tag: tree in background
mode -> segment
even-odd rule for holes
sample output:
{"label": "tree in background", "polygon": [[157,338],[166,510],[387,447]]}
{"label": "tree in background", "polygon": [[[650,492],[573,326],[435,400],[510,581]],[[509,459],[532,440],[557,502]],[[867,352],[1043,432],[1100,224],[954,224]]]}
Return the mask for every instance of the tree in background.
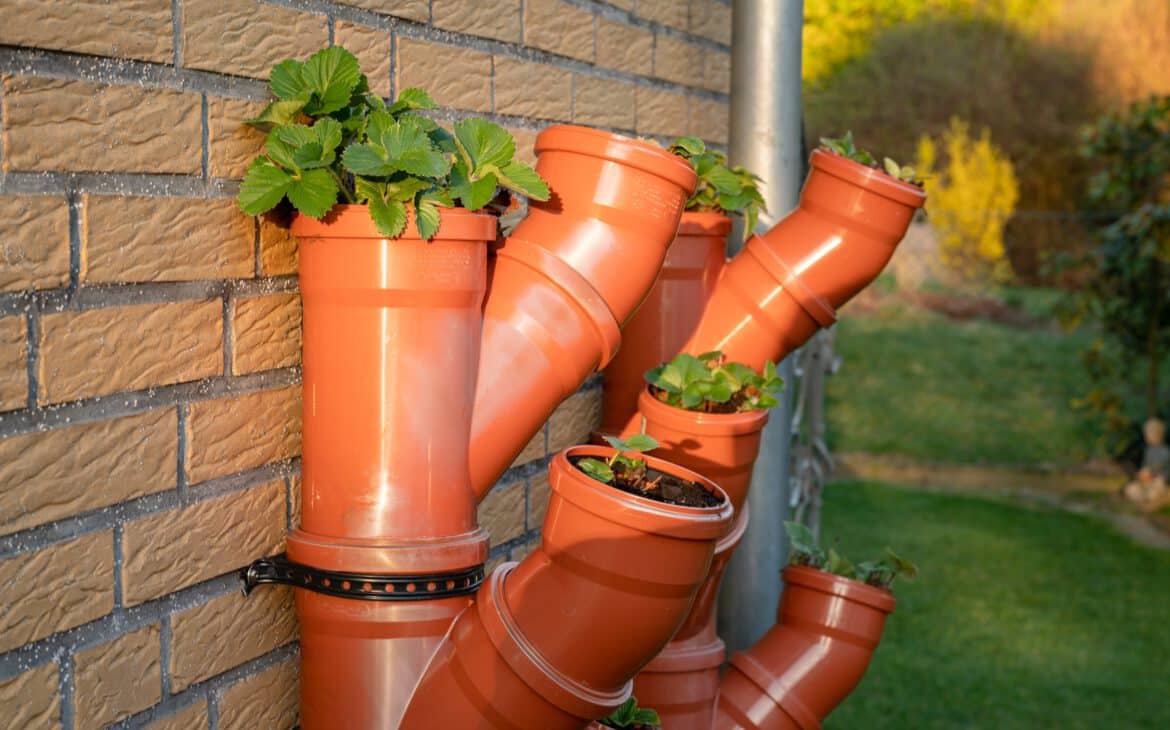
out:
{"label": "tree in background", "polygon": [[1011,267],[1004,247],[1004,229],[1014,210],[1019,197],[1019,186],[1010,159],[991,141],[990,130],[983,128],[978,139],[971,136],[969,124],[953,116],[949,126],[940,136],[946,163],[940,166],[935,140],[924,134],[919,141],[916,168],[923,179],[927,197],[927,213],[939,239],[940,252],[944,263],[963,278],[970,281],[1005,280],[1011,277]]}
{"label": "tree in background", "polygon": [[1157,417],[1162,399],[1161,378],[1170,345],[1170,96],[1157,96],[1133,104],[1126,110],[1104,116],[1085,132],[1081,152],[1096,168],[1089,185],[1088,198],[1103,220],[1091,258],[1094,274],[1076,296],[1073,323],[1087,316],[1101,323],[1100,338],[1084,355],[1085,363],[1097,386],[1081,403],[1104,415],[1113,447],[1128,440],[1139,403],[1145,417]]}

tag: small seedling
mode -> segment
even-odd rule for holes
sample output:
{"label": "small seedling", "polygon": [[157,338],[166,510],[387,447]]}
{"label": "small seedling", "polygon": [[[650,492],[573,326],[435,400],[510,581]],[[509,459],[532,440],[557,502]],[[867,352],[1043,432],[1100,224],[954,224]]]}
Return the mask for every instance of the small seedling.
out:
{"label": "small seedling", "polygon": [[766,213],[766,204],[759,189],[760,178],[741,166],[728,167],[725,155],[717,150],[709,150],[703,141],[695,137],[681,137],[671,144],[668,151],[686,160],[691,164],[699,179],[696,191],[687,202],[685,210],[742,214],[745,220],[744,236],[745,240],[753,234],[761,211]]}
{"label": "small seedling", "polygon": [[727,413],[766,409],[778,405],[778,397],[784,386],[784,381],[778,374],[774,363],[767,361],[762,374],[741,363],[727,362],[721,352],[713,351],[696,357],[682,352],[670,361],[646,372],[645,379],[650,384],[652,394],[666,404],[687,410],[715,413]]}
{"label": "small seedling", "polygon": [[899,575],[911,580],[917,576],[917,566],[902,558],[887,547],[882,559],[854,564],[831,548],[827,551],[818,544],[810,529],[801,523],[789,521],[784,523],[790,545],[789,565],[809,567],[888,590]]}
{"label": "small seedling", "polygon": [[578,468],[593,478],[607,484],[613,484],[619,477],[629,483],[637,484],[642,491],[648,491],[657,485],[657,480],[646,479],[647,466],[645,459],[641,458],[641,453],[655,449],[659,445],[656,439],[646,434],[634,434],[625,440],[607,435],[604,439],[616,450],[609,458],[604,460],[590,457],[579,460],[576,464]]}
{"label": "small seedling", "polygon": [[652,726],[656,727],[661,725],[661,720],[657,712],[652,709],[638,707],[636,698],[632,696],[600,722],[605,725],[614,728],[624,728],[639,725]]}
{"label": "small seedling", "polygon": [[883,158],[883,166],[885,171],[889,176],[901,181],[913,184],[920,184],[919,178],[914,167],[910,166],[901,166],[889,157]]}
{"label": "small seedling", "polygon": [[922,187],[922,182],[915,169],[910,166],[903,166],[888,157],[884,157],[882,167],[878,166],[874,156],[867,151],[856,147],[851,131],[847,131],[842,137],[837,138],[821,137],[820,142],[821,148],[871,168],[880,169],[894,179]]}
{"label": "small seedling", "polygon": [[417,231],[424,240],[433,237],[439,228],[440,208],[458,205],[473,212],[489,205],[500,187],[537,200],[547,200],[551,192],[533,168],[514,160],[515,144],[510,134],[496,123],[475,117],[455,122],[453,135],[421,113],[437,106],[422,89],[406,88],[391,105],[370,91],[367,77],[361,72],[356,57],[339,45],[317,52],[304,62],[289,59],[274,66],[268,86],[277,99],[248,123],[268,133],[264,152],[253,160],[240,187],[238,202],[244,212],[258,216],[286,200],[304,215],[320,219],[339,202],[368,204],[372,220],[381,235],[395,238],[406,228],[408,205],[414,208]]}

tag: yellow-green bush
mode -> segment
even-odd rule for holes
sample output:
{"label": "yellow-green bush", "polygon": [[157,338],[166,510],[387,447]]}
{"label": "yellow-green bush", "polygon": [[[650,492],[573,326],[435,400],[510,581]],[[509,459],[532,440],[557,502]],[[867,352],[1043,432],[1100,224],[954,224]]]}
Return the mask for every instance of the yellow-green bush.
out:
{"label": "yellow-green bush", "polygon": [[986,278],[1005,279],[1012,274],[1004,246],[1004,228],[1019,199],[1019,186],[1010,160],[991,140],[989,129],[984,128],[978,137],[972,137],[969,123],[953,117],[940,139],[945,161],[940,165],[937,143],[926,134],[919,139],[916,165],[925,182],[928,216],[939,237],[940,251],[944,262],[965,278]]}

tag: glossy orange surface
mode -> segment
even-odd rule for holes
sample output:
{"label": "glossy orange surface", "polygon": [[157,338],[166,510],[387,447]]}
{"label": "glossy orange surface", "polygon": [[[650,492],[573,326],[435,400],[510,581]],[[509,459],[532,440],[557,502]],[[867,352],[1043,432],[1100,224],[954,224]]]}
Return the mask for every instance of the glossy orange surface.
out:
{"label": "glossy orange surface", "polygon": [[564,398],[572,394],[588,375],[607,364],[619,348],[619,325],[628,318],[651,287],[676,232],[684,204],[697,180],[688,163],[653,145],[602,131],[557,124],[543,131],[536,140],[537,170],[549,184],[553,196],[547,203],[531,202],[528,216],[496,250],[484,310],[483,340],[472,425],[470,468],[475,492],[482,498]]}
{"label": "glossy orange surface", "polygon": [[694,329],[726,260],[726,237],[731,229],[731,220],[726,215],[704,212],[684,212],[680,221],[678,234],[668,250],[659,276],[649,294],[623,328],[621,346],[617,354],[604,370],[602,433],[619,434],[636,409],[638,396],[645,387],[644,372],[671,358],[680,351]]}
{"label": "glossy orange surface", "polygon": [[[703,509],[670,505],[627,494],[591,479],[570,464],[569,457],[609,455],[611,449],[577,445],[557,455],[550,466],[551,497],[540,546],[518,565],[502,565],[477,596],[476,605],[458,619],[417,687],[402,726],[410,730],[435,727],[470,728],[488,727],[537,729],[578,728],[608,713],[629,695],[631,678],[666,645],[690,609],[696,591],[706,575],[717,539],[726,533],[731,516],[730,503]],[[649,466],[699,482],[715,492],[718,488],[697,474],[651,457]]]}
{"label": "glossy orange surface", "polygon": [[765,410],[725,414],[706,413],[686,410],[665,404],[652,396],[647,388],[643,388],[638,401],[638,412],[624,431],[624,436],[643,431],[656,439],[660,446],[652,452],[657,456],[697,472],[712,480],[726,492],[737,511],[744,504],[750,484],[753,465],[758,455],[762,430],[767,423],[769,412]]}
{"label": "glossy orange surface", "polygon": [[890,592],[809,568],[789,566],[783,573],[785,588],[781,597],[777,624],[748,651],[735,655],[721,684],[715,728],[722,730],[745,728],[764,730],[794,729],[813,730],[820,728],[821,721],[854,689],[863,676],[878,645],[887,616],[894,610],[895,600]]}
{"label": "glossy orange surface", "polygon": [[819,149],[810,156],[811,168],[796,209],[765,234],[751,238],[745,248],[728,263],[685,350],[694,354],[720,349],[729,359],[760,369],[766,360],[778,361],[805,342],[817,329],[834,323],[837,309],[878,276],[904,235],[916,209],[925,203],[922,189],[890,178],[883,173]]}

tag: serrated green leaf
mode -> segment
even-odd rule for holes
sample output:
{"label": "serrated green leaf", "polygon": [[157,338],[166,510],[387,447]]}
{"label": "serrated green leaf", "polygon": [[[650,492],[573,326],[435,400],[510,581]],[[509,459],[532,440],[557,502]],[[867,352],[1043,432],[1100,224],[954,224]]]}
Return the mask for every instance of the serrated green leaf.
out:
{"label": "serrated green leaf", "polygon": [[283,127],[278,127],[269,133],[265,143],[265,149],[273,162],[289,171],[297,171],[297,167],[294,156],[295,148],[282,139],[280,133]]}
{"label": "serrated green leaf", "polygon": [[900,177],[900,167],[895,161],[888,157],[883,158],[883,166],[885,171],[888,175],[897,179]]}
{"label": "serrated green leaf", "polygon": [[624,441],[628,450],[633,450],[641,452],[649,451],[655,449],[659,446],[659,442],[650,435],[642,433],[638,433],[631,436]]}
{"label": "serrated green leaf", "polygon": [[433,109],[438,106],[429,95],[423,90],[415,87],[411,87],[401,91],[396,100],[389,108],[390,113],[395,115],[403,111],[420,109],[425,110]]}
{"label": "serrated green leaf", "polygon": [[456,140],[468,156],[469,168],[473,176],[484,166],[491,165],[501,167],[511,161],[515,153],[515,144],[510,134],[500,126],[488,120],[480,118],[471,118],[458,121],[454,125]]}
{"label": "serrated green leaf", "polygon": [[670,145],[669,151],[675,154],[682,152],[687,156],[694,156],[702,154],[706,151],[706,145],[701,139],[691,136],[685,136],[677,139]]}
{"label": "serrated green leaf", "polygon": [[333,176],[325,168],[302,171],[298,177],[294,177],[286,193],[290,201],[298,211],[313,218],[321,219],[337,202],[339,189]]}
{"label": "serrated green leaf", "polygon": [[430,240],[437,233],[441,220],[436,197],[424,194],[420,196],[415,206],[416,216],[416,227],[422,240]]}
{"label": "serrated green leaf", "polygon": [[356,175],[374,176],[378,177],[387,176],[395,172],[396,168],[384,159],[385,151],[379,147],[369,144],[360,143],[348,145],[342,156],[342,162],[345,168]]}
{"label": "serrated green leaf", "polygon": [[489,203],[496,193],[496,179],[494,174],[489,174],[478,180],[468,180],[460,174],[457,175],[455,166],[451,168],[452,194],[458,199],[463,207],[472,211],[479,210]]}
{"label": "serrated green leaf", "polygon": [[358,60],[347,50],[338,45],[315,52],[304,64],[301,75],[305,87],[312,91],[314,97],[305,108],[311,114],[325,114],[342,109],[347,106],[362,77]]}
{"label": "serrated green leaf", "polygon": [[638,708],[635,712],[632,719],[632,724],[641,724],[653,726],[661,726],[661,719],[659,715],[655,710],[648,708]]}
{"label": "serrated green leaf", "polygon": [[576,466],[582,471],[591,477],[606,484],[612,483],[615,476],[610,466],[604,462],[600,460],[592,458],[587,458],[576,461]]}
{"label": "serrated green leaf", "polygon": [[431,187],[432,182],[414,177],[403,177],[396,175],[396,179],[386,184],[385,189],[386,198],[399,200],[405,203],[413,203],[417,194]]}
{"label": "serrated green leaf", "polygon": [[550,198],[550,190],[545,182],[534,169],[520,162],[512,161],[500,168],[494,168],[500,185],[535,200],[546,201]]}
{"label": "serrated green leaf", "polygon": [[851,579],[857,579],[857,569],[849,560],[837,553],[834,549],[829,548],[824,568],[828,572],[832,573],[836,575]]}
{"label": "serrated green leaf", "polygon": [[309,126],[301,124],[293,124],[279,127],[275,131],[276,137],[290,146],[296,148],[317,140],[317,136]]}
{"label": "serrated green leaf", "polygon": [[743,185],[740,177],[725,167],[717,166],[710,169],[702,178],[722,194],[733,195],[737,195],[741,193],[743,189]]}
{"label": "serrated green leaf", "polygon": [[280,100],[271,103],[257,116],[244,121],[248,124],[267,132],[277,126],[295,123],[299,117],[301,109],[305,106],[305,101],[300,99],[286,101]]}
{"label": "serrated green leaf", "polygon": [[258,157],[249,166],[240,187],[237,200],[241,210],[250,215],[259,215],[275,207],[284,197],[292,180],[289,174],[264,157]]}
{"label": "serrated green leaf", "polygon": [[274,95],[283,100],[293,100],[308,101],[311,91],[307,86],[303,78],[304,64],[293,59],[289,59],[277,64],[270,73],[269,86]]}
{"label": "serrated green leaf", "polygon": [[401,235],[405,228],[407,220],[407,214],[405,204],[396,200],[388,200],[380,196],[373,196],[369,198],[370,214],[380,234],[389,238],[395,238]]}

